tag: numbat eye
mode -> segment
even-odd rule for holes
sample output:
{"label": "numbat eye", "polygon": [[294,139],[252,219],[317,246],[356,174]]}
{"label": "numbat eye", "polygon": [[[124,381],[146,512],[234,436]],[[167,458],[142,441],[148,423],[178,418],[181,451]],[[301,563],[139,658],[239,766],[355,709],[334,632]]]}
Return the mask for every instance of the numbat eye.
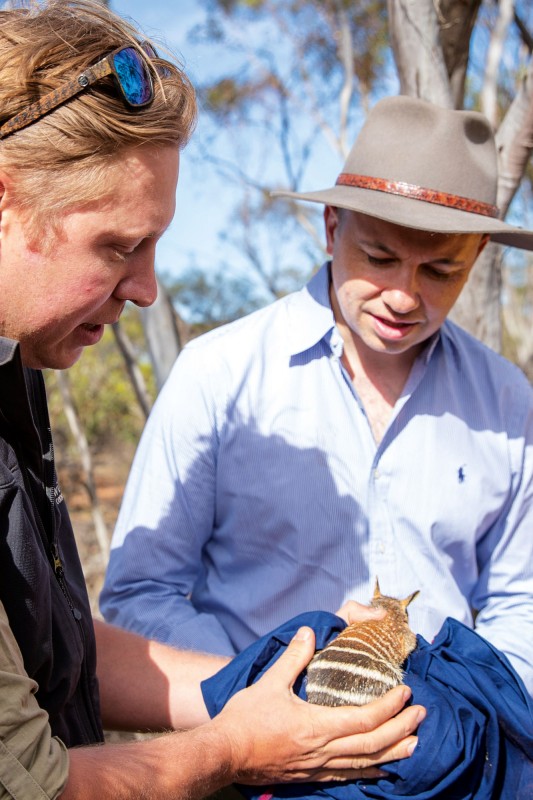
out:
{"label": "numbat eye", "polygon": [[380,697],[392,688],[403,683],[403,663],[416,646],[416,636],[408,625],[407,607],[417,595],[418,591],[401,600],[382,595],[377,581],[371,605],[385,609],[386,615],[381,619],[364,621],[347,626],[336,638],[313,658],[307,669],[307,698],[310,703],[328,706],[355,705],[360,706]]}

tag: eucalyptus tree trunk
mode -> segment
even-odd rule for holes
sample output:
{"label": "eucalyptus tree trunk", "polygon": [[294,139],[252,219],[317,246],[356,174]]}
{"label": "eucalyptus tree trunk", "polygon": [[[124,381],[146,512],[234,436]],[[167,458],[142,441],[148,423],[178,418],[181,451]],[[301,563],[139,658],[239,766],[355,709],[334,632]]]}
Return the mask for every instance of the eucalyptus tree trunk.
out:
{"label": "eucalyptus tree trunk", "polygon": [[122,325],[118,321],[112,324],[112,328],[115,338],[117,344],[124,360],[125,366],[139,404],[145,417],[148,418],[151,408],[151,400],[141,371],[139,367],[135,350],[131,341],[127,335]]}
{"label": "eucalyptus tree trunk", "polygon": [[422,98],[440,106],[449,107],[453,105],[450,85],[440,39],[440,28],[433,0],[388,0],[389,35],[399,77],[401,94]]}
{"label": "eucalyptus tree trunk", "polygon": [[164,383],[181,349],[181,344],[177,316],[170,299],[163,286],[158,281],[158,298],[152,306],[141,309],[141,317],[156,381],[158,392]]}

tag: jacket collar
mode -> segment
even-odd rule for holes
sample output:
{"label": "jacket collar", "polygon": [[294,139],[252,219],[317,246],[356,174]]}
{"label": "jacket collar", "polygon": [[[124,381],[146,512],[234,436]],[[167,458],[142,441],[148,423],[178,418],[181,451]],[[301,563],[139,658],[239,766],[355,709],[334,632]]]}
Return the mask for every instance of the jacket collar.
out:
{"label": "jacket collar", "polygon": [[18,342],[4,337],[0,337],[0,367],[3,367],[4,365],[14,361],[18,354],[19,346]]}
{"label": "jacket collar", "polygon": [[40,439],[34,419],[30,397],[30,391],[42,398],[46,403],[42,375],[39,371],[24,368],[21,360],[19,343],[0,336],[0,429],[3,437],[17,449],[21,446],[24,448],[26,463],[40,475],[42,456]]}

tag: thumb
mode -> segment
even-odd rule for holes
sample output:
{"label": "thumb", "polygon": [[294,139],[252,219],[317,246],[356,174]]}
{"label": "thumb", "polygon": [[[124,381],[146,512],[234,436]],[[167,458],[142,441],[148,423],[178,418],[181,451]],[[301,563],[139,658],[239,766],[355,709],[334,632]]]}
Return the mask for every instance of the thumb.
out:
{"label": "thumb", "polygon": [[286,686],[291,688],[298,677],[308,664],[315,652],[315,635],[313,630],[308,627],[302,627],[296,633],[288,645],[286,650],[267,672],[263,677],[263,681],[266,679],[280,681]]}

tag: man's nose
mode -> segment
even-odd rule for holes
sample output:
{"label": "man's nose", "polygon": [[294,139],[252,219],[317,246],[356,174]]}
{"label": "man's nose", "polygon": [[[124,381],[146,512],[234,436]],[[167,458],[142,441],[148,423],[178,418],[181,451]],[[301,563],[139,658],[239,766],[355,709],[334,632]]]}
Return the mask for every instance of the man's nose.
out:
{"label": "man's nose", "polygon": [[420,303],[419,289],[417,276],[415,271],[407,270],[401,270],[391,283],[391,285],[382,290],[381,294],[382,298],[392,311],[398,314],[407,314],[419,307]]}
{"label": "man's nose", "polygon": [[155,259],[152,257],[141,260],[142,262],[136,264],[134,269],[119,283],[114,293],[117,298],[121,300],[128,300],[140,307],[147,307],[153,304],[157,297],[157,282],[155,272]]}

